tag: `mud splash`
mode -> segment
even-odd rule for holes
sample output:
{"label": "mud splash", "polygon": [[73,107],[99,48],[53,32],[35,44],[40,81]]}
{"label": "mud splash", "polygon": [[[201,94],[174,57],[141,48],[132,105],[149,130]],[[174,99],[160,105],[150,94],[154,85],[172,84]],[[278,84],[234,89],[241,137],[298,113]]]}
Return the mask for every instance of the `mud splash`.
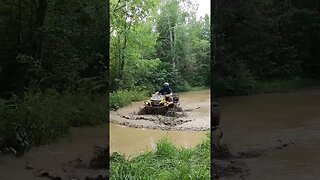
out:
{"label": "mud splash", "polygon": [[[172,117],[171,116],[157,115],[139,115],[139,109],[142,109],[143,105],[143,102],[137,102],[127,107],[120,109],[117,111],[110,111],[110,122],[120,125],[137,128],[155,129],[166,130],[175,130],[184,131],[188,130],[197,131],[204,131],[210,128],[210,90],[202,90],[204,91],[189,92],[183,93],[179,93],[180,103],[182,108],[181,112],[176,112],[176,116]],[[197,96],[194,95],[197,94]]]}

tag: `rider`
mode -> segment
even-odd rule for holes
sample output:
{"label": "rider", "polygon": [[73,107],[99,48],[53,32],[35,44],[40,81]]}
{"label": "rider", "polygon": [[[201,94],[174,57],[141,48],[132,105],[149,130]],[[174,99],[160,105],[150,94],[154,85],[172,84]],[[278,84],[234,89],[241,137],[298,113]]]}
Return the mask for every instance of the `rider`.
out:
{"label": "rider", "polygon": [[166,96],[166,100],[168,101],[172,101],[172,94],[173,94],[172,90],[169,86],[169,83],[167,82],[166,81],[163,85],[162,90],[161,88],[158,92],[154,93],[157,94],[161,93],[159,94],[164,95]]}

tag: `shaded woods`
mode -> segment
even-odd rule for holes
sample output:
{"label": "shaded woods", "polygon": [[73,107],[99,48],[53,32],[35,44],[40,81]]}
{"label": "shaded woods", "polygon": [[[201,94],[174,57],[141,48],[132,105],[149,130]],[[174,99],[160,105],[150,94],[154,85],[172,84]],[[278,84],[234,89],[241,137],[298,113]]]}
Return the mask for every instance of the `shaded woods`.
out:
{"label": "shaded woods", "polygon": [[12,151],[19,155],[28,146],[50,143],[57,138],[65,135],[71,126],[88,125],[98,124],[106,120],[107,106],[106,92],[107,88],[107,23],[106,2],[102,0],[87,1],[83,0],[33,0],[29,1],[15,0],[2,0],[0,4],[0,96],[0,141],[0,151]]}
{"label": "shaded woods", "polygon": [[217,0],[215,4],[216,16],[216,26],[215,35],[217,42],[215,52],[215,64],[213,72],[214,83],[213,88],[219,95],[234,95],[264,92],[281,91],[287,89],[309,85],[315,80],[319,79],[320,67],[320,2],[316,0],[301,1],[293,0]]}
{"label": "shaded woods", "polygon": [[[209,15],[202,18],[196,17],[197,4],[190,0],[186,1],[179,0],[151,1],[134,0],[126,1],[111,0],[110,4],[111,25],[110,32],[110,90],[113,92],[110,98],[112,102],[116,102],[118,97],[117,92],[122,93],[126,89],[130,95],[131,91],[145,92],[149,93],[154,92],[167,80],[175,92],[180,91],[187,91],[195,87],[209,87],[210,77],[210,22]],[[118,104],[112,103],[111,106],[117,108]]]}

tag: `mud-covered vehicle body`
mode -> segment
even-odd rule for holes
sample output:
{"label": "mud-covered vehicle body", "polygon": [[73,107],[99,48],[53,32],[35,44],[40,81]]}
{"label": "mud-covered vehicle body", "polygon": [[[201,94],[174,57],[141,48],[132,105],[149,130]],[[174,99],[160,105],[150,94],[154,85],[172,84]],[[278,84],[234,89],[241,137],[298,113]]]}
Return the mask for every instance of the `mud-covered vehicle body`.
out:
{"label": "mud-covered vehicle body", "polygon": [[170,98],[169,96],[157,94],[154,94],[150,99],[150,100],[144,102],[144,106],[143,109],[140,110],[139,114],[156,114],[165,115],[174,116],[176,111],[181,111],[179,100],[179,96],[177,94],[173,94],[171,98],[173,100],[171,101],[169,100]]}

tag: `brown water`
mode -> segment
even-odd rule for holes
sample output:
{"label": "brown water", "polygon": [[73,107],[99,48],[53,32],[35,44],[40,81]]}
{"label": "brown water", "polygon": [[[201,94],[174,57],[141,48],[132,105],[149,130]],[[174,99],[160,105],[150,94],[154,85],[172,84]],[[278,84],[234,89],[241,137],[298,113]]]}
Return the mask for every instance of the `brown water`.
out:
{"label": "brown water", "polygon": [[105,125],[96,127],[74,128],[71,129],[70,136],[55,143],[49,145],[37,147],[33,147],[30,152],[26,153],[23,157],[17,158],[10,156],[0,156],[0,180],[24,180],[45,179],[35,176],[44,172],[48,172],[53,175],[62,177],[62,179],[71,179],[71,177],[83,179],[87,176],[92,177],[96,177],[99,171],[94,170],[83,167],[78,168],[67,162],[70,161],[74,161],[77,159],[86,163],[92,159],[95,146],[106,147],[107,143],[107,126]]}
{"label": "brown water", "polygon": [[230,145],[234,151],[245,151],[249,149],[263,149],[279,145],[279,140],[283,143],[289,144],[288,146],[280,150],[270,152],[266,155],[255,158],[244,160],[251,172],[245,179],[320,179],[320,88],[314,88],[293,93],[281,94],[257,95],[251,96],[220,98],[220,106],[222,118],[221,123],[224,135],[222,141]]}
{"label": "brown water", "polygon": [[[141,107],[142,109],[144,102],[139,102],[133,103],[129,106],[121,109],[117,111],[110,111],[110,121],[117,124],[124,125],[131,127],[135,127],[151,129],[179,130],[183,130],[202,131],[208,130],[210,127],[210,90],[201,90],[203,91],[198,91],[182,93],[179,93],[181,107],[186,110],[193,110],[191,111],[185,112],[187,116],[183,117],[176,118],[175,120],[185,121],[185,123],[174,126],[167,126],[163,124],[159,124],[158,121],[154,121],[139,119],[127,119],[122,116],[128,116],[141,117],[141,115],[132,115],[134,112],[138,112]],[[149,115],[142,115],[149,120],[150,118],[155,119],[159,118],[159,116]],[[160,118],[164,118],[166,117],[160,116]]]}
{"label": "brown water", "polygon": [[169,138],[173,143],[180,147],[193,147],[202,142],[205,136],[206,132],[188,131],[164,131],[160,130],[140,129],[117,125],[110,123],[110,152],[119,152],[129,156],[138,154],[148,150],[155,150],[156,146],[156,143],[160,138],[165,137]]}
{"label": "brown water", "polygon": [[[121,118],[118,114],[125,115],[137,111],[144,102],[138,102],[131,105],[116,112],[110,112],[110,120],[118,122],[128,122],[128,124],[136,124],[143,125],[144,128],[134,128],[122,125],[110,124],[110,152],[119,152],[129,156],[138,154],[148,150],[155,150],[157,141],[162,137],[166,137],[179,147],[193,147],[202,142],[205,137],[206,131],[191,131],[188,129],[195,129],[199,128],[208,129],[210,125],[209,117],[210,113],[209,109],[210,105],[210,90],[202,90],[202,91],[179,93],[180,102],[183,109],[195,109],[188,113],[188,118],[194,120],[184,124],[175,126],[171,129],[180,129],[178,130],[155,130],[150,128],[159,129],[157,128],[163,127],[149,121],[135,120],[129,120]],[[187,131],[180,131],[182,130],[189,130]]]}

